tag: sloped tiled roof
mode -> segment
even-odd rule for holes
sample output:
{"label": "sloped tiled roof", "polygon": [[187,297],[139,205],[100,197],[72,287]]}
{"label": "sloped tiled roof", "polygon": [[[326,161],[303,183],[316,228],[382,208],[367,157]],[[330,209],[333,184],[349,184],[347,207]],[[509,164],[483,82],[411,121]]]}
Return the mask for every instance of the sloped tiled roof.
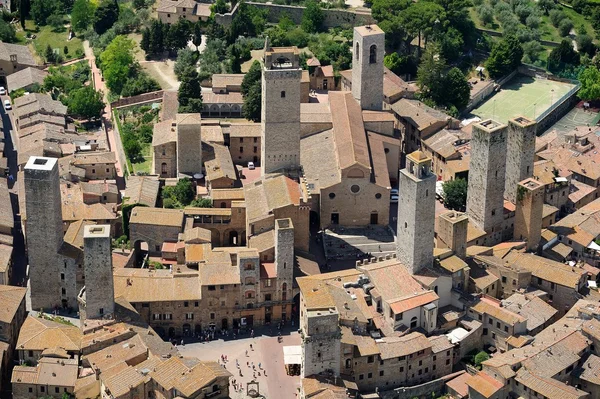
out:
{"label": "sloped tiled roof", "polygon": [[[8,324],[11,324],[20,306],[24,299],[27,289],[25,288],[6,285],[0,285],[0,322]],[[5,245],[0,245],[2,248]]]}
{"label": "sloped tiled roof", "polygon": [[79,352],[82,334],[78,327],[60,323],[29,315],[25,320],[21,328],[16,347],[19,350],[27,350],[42,351],[51,347],[59,347],[72,352]]}

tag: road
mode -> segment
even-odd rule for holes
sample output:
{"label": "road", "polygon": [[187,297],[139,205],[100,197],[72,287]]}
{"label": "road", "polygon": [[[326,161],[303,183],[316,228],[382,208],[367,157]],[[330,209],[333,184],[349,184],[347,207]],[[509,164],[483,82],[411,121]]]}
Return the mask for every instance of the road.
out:
{"label": "road", "polygon": [[111,151],[115,152],[116,160],[117,185],[120,191],[125,190],[124,170],[123,166],[125,163],[125,156],[120,138],[116,136],[114,129],[112,127],[112,112],[110,103],[107,98],[108,90],[105,83],[102,78],[101,72],[96,65],[95,57],[92,49],[89,45],[89,41],[84,41],[83,43],[85,55],[90,64],[92,77],[96,90],[102,92],[106,104],[102,118],[106,127],[107,137]]}

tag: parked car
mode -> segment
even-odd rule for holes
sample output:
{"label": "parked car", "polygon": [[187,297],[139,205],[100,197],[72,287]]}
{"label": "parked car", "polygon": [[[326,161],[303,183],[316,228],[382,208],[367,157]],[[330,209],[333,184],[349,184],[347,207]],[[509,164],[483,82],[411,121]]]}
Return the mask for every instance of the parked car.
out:
{"label": "parked car", "polygon": [[11,110],[12,108],[10,101],[11,100],[6,99],[4,102],[4,106],[6,110]]}
{"label": "parked car", "polygon": [[392,194],[390,197],[390,202],[393,203],[397,203],[399,199],[399,196],[396,194]]}
{"label": "parked car", "polygon": [[6,95],[7,93],[6,94],[6,90],[5,88],[0,86],[0,95]]}
{"label": "parked car", "polygon": [[247,164],[249,170],[253,170],[255,169],[255,165],[254,162],[248,162],[248,166]]}

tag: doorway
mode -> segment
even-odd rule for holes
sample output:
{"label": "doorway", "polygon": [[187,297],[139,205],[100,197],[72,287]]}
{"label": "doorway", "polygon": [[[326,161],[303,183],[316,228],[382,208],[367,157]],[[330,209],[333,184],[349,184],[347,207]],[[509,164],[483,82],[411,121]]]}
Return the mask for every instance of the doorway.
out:
{"label": "doorway", "polygon": [[227,318],[223,318],[222,321],[221,329],[223,330],[227,330],[228,328],[228,320]]}
{"label": "doorway", "polygon": [[328,84],[327,79],[324,79],[323,82],[323,90],[327,90],[328,88]]}
{"label": "doorway", "polygon": [[337,225],[338,223],[339,225],[339,213],[331,213],[331,224]]}
{"label": "doorway", "polygon": [[371,213],[370,218],[370,224],[378,224],[378,214],[376,213]]}

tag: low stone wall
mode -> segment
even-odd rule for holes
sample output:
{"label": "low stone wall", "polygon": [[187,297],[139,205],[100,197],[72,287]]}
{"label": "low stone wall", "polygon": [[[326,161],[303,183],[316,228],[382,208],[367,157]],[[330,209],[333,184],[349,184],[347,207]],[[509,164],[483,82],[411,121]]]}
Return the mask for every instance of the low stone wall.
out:
{"label": "low stone wall", "polygon": [[[324,17],[323,26],[327,28],[346,25],[352,26],[356,26],[376,23],[369,10],[353,10],[331,9],[322,9]],[[297,24],[301,23],[304,7],[300,6],[284,5],[273,4],[254,2],[247,2],[248,5],[254,6],[260,9],[264,9],[268,10],[268,22],[277,23],[283,15],[287,15]],[[224,14],[215,14],[215,21],[223,26],[228,27],[231,23],[234,16],[237,11],[237,4],[231,12]]]}
{"label": "low stone wall", "polygon": [[451,374],[450,374],[441,378],[422,384],[409,387],[404,387],[386,391],[380,391],[378,394],[381,399],[402,399],[425,398],[437,397],[445,392],[445,383],[450,380],[461,375],[465,372],[463,371]]}
{"label": "low stone wall", "polygon": [[[480,28],[476,28],[477,32],[484,33],[490,36],[497,37],[502,37],[504,33],[496,31],[487,29]],[[551,41],[543,40],[539,40],[539,43],[546,46],[553,47],[553,48],[557,47],[561,44],[560,43]]]}
{"label": "low stone wall", "polygon": [[122,98],[115,101],[110,104],[113,109],[131,105],[153,101],[158,100],[162,101],[163,94],[163,90],[153,92],[140,94],[140,95]]}

